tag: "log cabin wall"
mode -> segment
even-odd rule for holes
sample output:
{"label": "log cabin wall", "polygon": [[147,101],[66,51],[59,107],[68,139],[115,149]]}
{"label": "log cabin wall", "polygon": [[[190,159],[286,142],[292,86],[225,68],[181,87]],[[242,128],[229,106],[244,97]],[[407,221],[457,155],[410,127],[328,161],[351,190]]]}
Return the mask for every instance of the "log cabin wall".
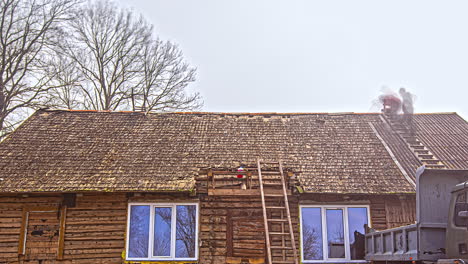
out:
{"label": "log cabin wall", "polygon": [[[254,260],[264,257],[265,240],[260,197],[250,196],[210,196],[203,194],[193,197],[183,194],[175,195],[153,194],[148,193],[134,196],[123,193],[86,193],[76,197],[75,206],[66,208],[66,216],[62,260],[57,260],[59,234],[60,215],[64,198],[62,194],[0,194],[0,263],[19,263],[18,250],[24,208],[56,208],[49,212],[32,214],[27,233],[36,239],[26,238],[31,243],[25,247],[33,247],[20,258],[24,263],[39,263],[33,259],[41,258],[43,263],[124,263],[121,256],[125,250],[125,235],[127,224],[127,214],[128,202],[200,201],[199,263],[226,263],[231,259],[241,258]],[[372,228],[381,229],[415,222],[415,196],[377,195],[347,196],[339,195],[302,194],[298,196],[290,196],[290,205],[297,246],[299,242],[298,204],[361,203],[367,202],[370,206]],[[57,245],[57,250],[46,250],[51,241]],[[41,221],[51,227],[47,229],[41,228]],[[41,248],[41,243],[46,246]]]}
{"label": "log cabin wall", "polygon": [[[212,196],[204,195],[200,196],[201,212],[201,222],[200,237],[202,242],[200,246],[200,263],[214,264],[225,263],[240,263],[241,259],[245,263],[264,263],[259,261],[264,260],[266,255],[265,250],[265,238],[261,198],[253,196]],[[291,196],[289,201],[293,226],[295,233],[295,237],[299,238],[298,213],[298,200],[296,196]],[[296,238],[296,245],[299,249],[299,240]]]}
{"label": "log cabin wall", "polygon": [[[61,263],[65,264],[72,263],[124,263],[122,255],[125,250],[125,236],[127,225],[127,214],[128,202],[135,201],[147,202],[186,201],[191,201],[195,198],[185,195],[143,194],[136,197],[122,193],[85,193],[76,197],[75,207],[67,207],[66,212],[66,217],[62,260],[58,260],[58,226],[63,198],[63,194],[0,194],[0,263],[31,263],[38,264]],[[56,208],[50,212],[30,214],[29,224],[27,234],[25,255],[19,257],[18,251],[24,207],[33,211],[37,208]],[[52,244],[56,248],[51,248]]]}
{"label": "log cabin wall", "polygon": [[[200,238],[202,242],[200,246],[200,263],[225,263],[231,259],[235,259],[241,257],[245,259],[257,259],[265,256],[265,239],[262,210],[260,197],[246,196],[216,196],[200,195],[201,219]],[[352,204],[369,205],[370,210],[371,226],[376,229],[382,229],[414,223],[415,219],[415,195],[336,195],[314,194],[302,194],[298,196],[290,196],[290,206],[297,247],[300,251],[299,242],[299,204],[319,204],[323,205],[334,204]]]}

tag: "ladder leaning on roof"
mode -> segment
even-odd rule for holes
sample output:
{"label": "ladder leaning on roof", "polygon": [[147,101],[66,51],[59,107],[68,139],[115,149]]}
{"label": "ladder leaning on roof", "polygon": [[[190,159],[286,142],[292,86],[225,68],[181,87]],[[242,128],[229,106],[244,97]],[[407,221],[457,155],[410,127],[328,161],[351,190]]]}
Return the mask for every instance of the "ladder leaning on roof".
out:
{"label": "ladder leaning on roof", "polygon": [[[267,163],[257,160],[259,183],[262,205],[265,229],[267,259],[269,264],[276,264],[285,263],[298,264],[298,259],[291,218],[288,200],[288,195],[286,183],[281,162],[271,162]],[[278,166],[278,175],[281,179],[282,191],[281,193],[269,192],[264,187],[265,184],[262,177],[262,163],[265,164],[274,165]],[[280,214],[279,218],[272,218],[276,214]],[[267,185],[280,185],[277,183],[271,183]],[[274,201],[274,198],[279,198],[279,201]],[[273,238],[280,238],[279,240]]]}

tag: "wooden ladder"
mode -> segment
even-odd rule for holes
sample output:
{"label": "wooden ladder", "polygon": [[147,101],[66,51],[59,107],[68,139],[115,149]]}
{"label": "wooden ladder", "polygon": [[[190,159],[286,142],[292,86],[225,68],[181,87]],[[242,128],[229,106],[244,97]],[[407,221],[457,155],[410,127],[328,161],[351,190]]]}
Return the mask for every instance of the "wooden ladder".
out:
{"label": "wooden ladder", "polygon": [[[281,161],[267,163],[257,160],[259,182],[261,197],[265,229],[266,247],[268,262],[268,264],[276,264],[285,263],[298,264],[298,259],[291,217],[288,200],[288,192]],[[262,175],[262,164],[276,165],[279,171],[277,175],[280,177],[281,183],[275,184],[282,186],[282,192],[271,192],[275,189],[266,189],[264,185],[269,186],[276,185],[273,183],[265,184]],[[278,197],[280,201],[271,201]],[[277,218],[273,218],[275,214]],[[275,238],[280,238],[279,240]]]}
{"label": "wooden ladder", "polygon": [[447,168],[418,138],[417,137],[415,131],[411,130],[415,128],[410,128],[404,125],[400,122],[396,121],[394,117],[385,114],[383,115],[384,123],[385,121],[408,146],[413,153],[426,168],[435,169],[445,169]]}

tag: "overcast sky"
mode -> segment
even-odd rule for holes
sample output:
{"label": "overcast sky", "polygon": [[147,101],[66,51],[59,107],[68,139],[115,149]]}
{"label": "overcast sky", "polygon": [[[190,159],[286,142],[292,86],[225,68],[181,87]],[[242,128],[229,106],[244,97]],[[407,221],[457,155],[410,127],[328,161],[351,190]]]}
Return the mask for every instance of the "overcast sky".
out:
{"label": "overcast sky", "polygon": [[228,112],[366,112],[379,110],[371,107],[373,99],[377,98],[382,87],[386,86],[395,90],[404,87],[417,96],[415,107],[416,112],[457,112],[468,120],[468,1],[442,1],[414,0],[410,1],[308,0],[302,1],[206,0],[117,0],[122,4],[144,15],[153,25],[160,38],[178,43],[189,63],[198,68],[197,81],[190,88],[201,93],[204,98],[203,111]]}

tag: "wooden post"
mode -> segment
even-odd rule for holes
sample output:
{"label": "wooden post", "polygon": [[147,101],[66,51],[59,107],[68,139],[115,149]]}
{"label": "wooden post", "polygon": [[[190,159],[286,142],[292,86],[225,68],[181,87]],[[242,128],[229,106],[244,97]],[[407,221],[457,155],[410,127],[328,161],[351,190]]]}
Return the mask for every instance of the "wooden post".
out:
{"label": "wooden post", "polygon": [[230,210],[227,211],[226,224],[227,224],[226,231],[227,253],[227,257],[233,257],[233,230],[232,211]]}
{"label": "wooden post", "polygon": [[65,205],[61,206],[60,220],[59,239],[57,259],[59,260],[63,260],[64,248],[65,227],[67,210],[67,206]]}
{"label": "wooden post", "polygon": [[18,248],[18,254],[20,255],[24,255],[26,235],[27,229],[28,217],[29,213],[27,209],[25,208],[23,208],[22,216],[22,220],[21,224],[19,241]]}
{"label": "wooden post", "polygon": [[208,172],[208,177],[211,177],[212,179],[212,188],[215,189],[215,179],[213,171],[210,169]]}

